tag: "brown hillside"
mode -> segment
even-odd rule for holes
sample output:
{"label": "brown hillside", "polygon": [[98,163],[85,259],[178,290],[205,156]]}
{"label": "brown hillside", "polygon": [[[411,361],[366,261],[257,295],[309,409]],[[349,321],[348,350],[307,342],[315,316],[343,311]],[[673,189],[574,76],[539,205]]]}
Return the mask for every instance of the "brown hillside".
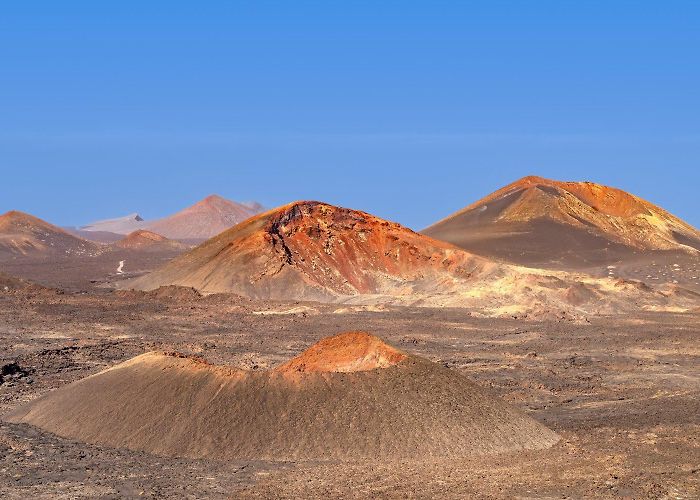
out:
{"label": "brown hillside", "polygon": [[700,249],[700,231],[657,206],[621,190],[588,182],[560,182],[532,176],[524,178],[503,188],[424,230],[424,234],[446,241],[478,254],[526,265],[555,265],[563,267],[576,267],[621,261],[641,256],[651,252],[681,252],[687,254],[697,254]]}
{"label": "brown hillside", "polygon": [[78,256],[95,254],[99,248],[97,244],[78,238],[59,228],[31,215],[16,211],[10,211],[0,216],[0,257],[21,256],[27,255],[38,256]]}

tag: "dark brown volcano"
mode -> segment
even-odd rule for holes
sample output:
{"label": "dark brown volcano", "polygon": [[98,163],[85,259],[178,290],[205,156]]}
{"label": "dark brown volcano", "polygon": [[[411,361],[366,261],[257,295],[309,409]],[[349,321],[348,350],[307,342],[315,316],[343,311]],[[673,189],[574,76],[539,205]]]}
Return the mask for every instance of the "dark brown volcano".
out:
{"label": "dark brown volcano", "polygon": [[636,259],[644,256],[668,254],[698,255],[700,248],[700,231],[657,206],[621,190],[588,182],[560,182],[537,177],[526,177],[501,189],[424,230],[424,234],[443,240],[480,255],[525,265],[566,268],[578,268]]}

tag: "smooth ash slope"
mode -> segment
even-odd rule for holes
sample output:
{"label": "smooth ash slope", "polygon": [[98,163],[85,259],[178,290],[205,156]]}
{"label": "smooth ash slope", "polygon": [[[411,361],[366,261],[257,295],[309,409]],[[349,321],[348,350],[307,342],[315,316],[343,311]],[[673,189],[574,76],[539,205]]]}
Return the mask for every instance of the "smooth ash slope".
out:
{"label": "smooth ash slope", "polygon": [[456,372],[426,360],[400,352],[368,334],[355,331],[324,340],[290,362],[272,371],[253,372],[213,366],[199,360],[160,353],[148,353],[52,392],[8,415],[8,421],[29,423],[56,434],[81,441],[150,452],[155,454],[196,458],[289,460],[308,459],[424,459],[430,457],[464,456],[551,447],[560,438],[551,430],[492,396]]}

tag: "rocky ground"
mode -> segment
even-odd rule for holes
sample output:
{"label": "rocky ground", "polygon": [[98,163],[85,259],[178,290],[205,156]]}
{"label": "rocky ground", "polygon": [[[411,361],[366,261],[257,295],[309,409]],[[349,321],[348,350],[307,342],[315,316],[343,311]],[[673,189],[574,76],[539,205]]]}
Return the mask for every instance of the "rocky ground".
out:
{"label": "rocky ground", "polygon": [[467,310],[354,307],[308,303],[256,302],[230,296],[200,297],[192,291],[175,289],[158,293],[118,292],[59,293],[34,289],[0,293],[0,414],[45,392],[154,348],[198,354],[211,361],[255,369],[278,365],[324,336],[347,330],[368,330],[403,350],[429,358],[460,371],[560,433],[564,439],[551,450],[426,463],[302,463],[193,461],[88,445],[53,436],[25,425],[0,424],[0,496],[5,498],[146,497],[396,497],[427,497],[578,498],[586,496],[644,498],[697,498],[700,494],[700,377],[700,314],[641,314],[634,317],[590,318],[587,324],[475,318]]}

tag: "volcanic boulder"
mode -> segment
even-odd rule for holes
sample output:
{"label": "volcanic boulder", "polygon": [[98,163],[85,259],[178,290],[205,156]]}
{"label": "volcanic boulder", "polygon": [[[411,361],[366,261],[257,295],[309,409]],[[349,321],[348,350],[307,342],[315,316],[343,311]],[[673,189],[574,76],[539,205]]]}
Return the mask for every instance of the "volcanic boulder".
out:
{"label": "volcanic boulder", "polygon": [[283,366],[269,371],[247,371],[211,365],[199,359],[168,353],[148,353],[54,391],[8,414],[7,421],[31,424],[61,436],[92,443],[145,451],[156,454],[196,458],[285,460],[350,459],[417,459],[466,456],[550,447],[560,439],[554,432],[493,396],[457,372],[415,356],[401,352],[366,333],[353,332],[326,339]]}

